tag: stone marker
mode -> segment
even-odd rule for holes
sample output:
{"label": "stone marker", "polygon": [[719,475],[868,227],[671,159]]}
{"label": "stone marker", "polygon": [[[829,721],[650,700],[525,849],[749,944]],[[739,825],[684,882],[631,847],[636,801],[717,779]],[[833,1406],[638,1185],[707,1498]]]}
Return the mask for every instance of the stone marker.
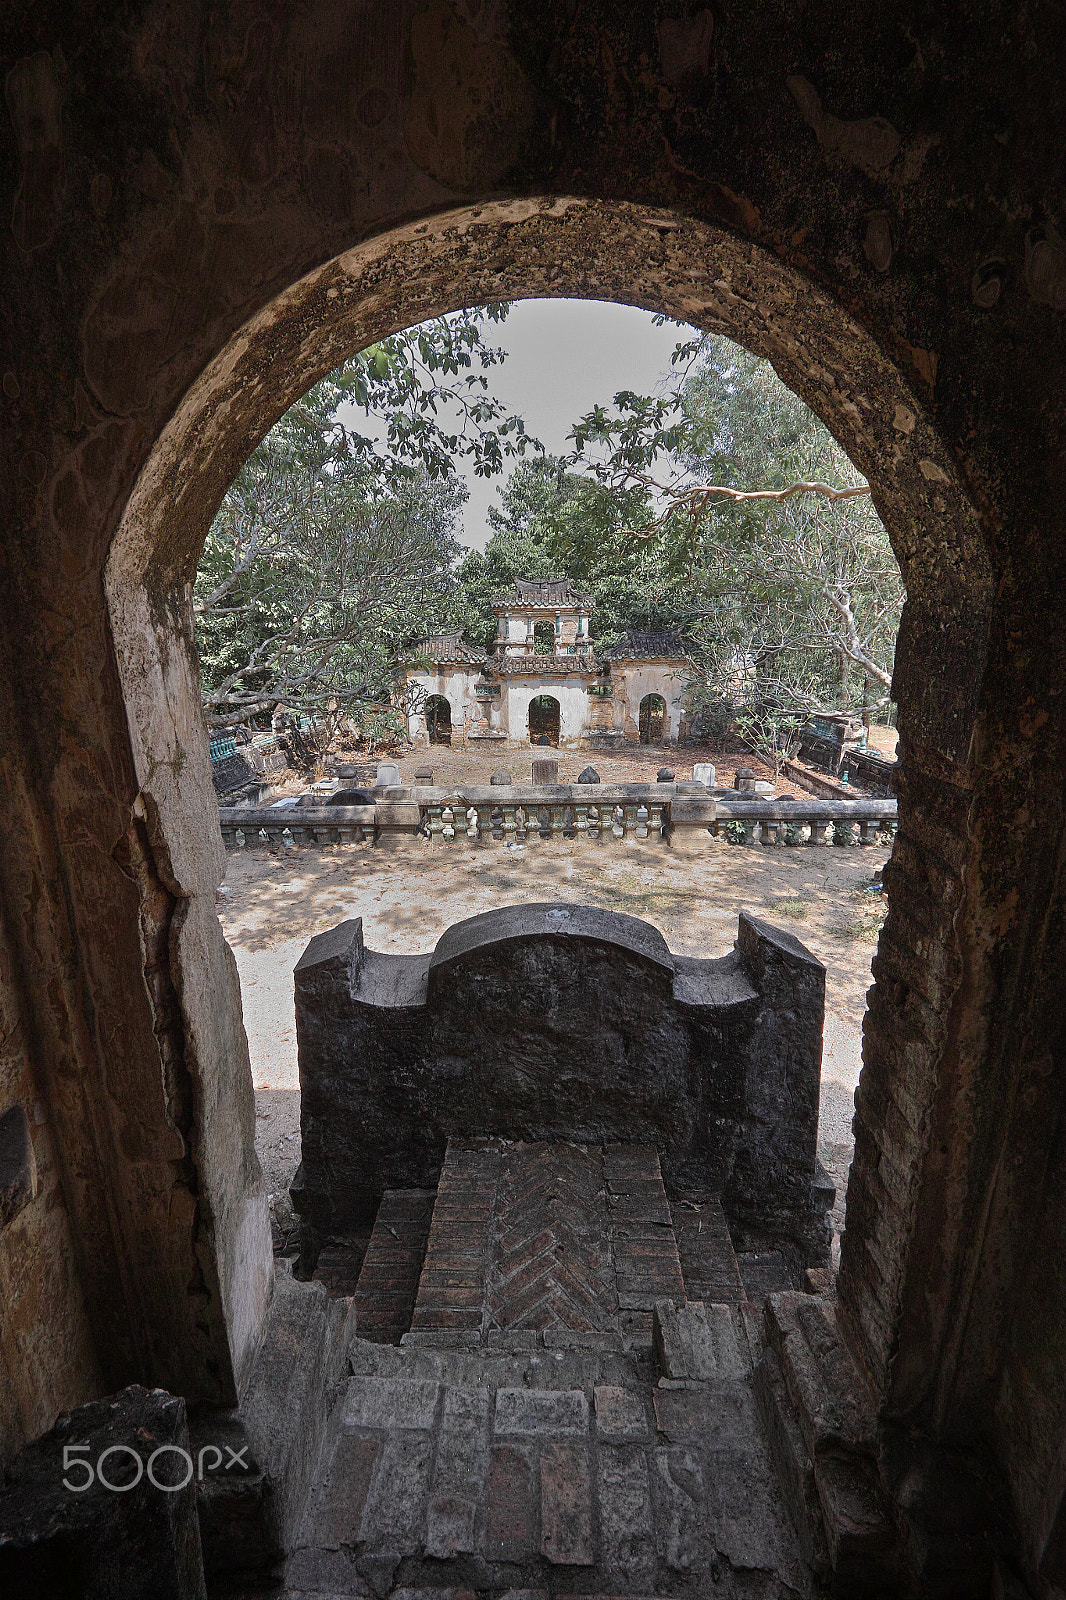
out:
{"label": "stone marker", "polygon": [[736,769],[734,780],[734,790],[751,793],[755,792],[755,772],[749,767],[740,767]]}
{"label": "stone marker", "polygon": [[675,770],[664,766],[658,770],[657,777],[657,782],[672,782],[675,778]]}
{"label": "stone marker", "polygon": [[385,762],[378,764],[375,779],[375,787],[397,786],[401,782],[399,766],[395,763]]}
{"label": "stone marker", "polygon": [[490,781],[490,786],[499,786],[508,787],[512,786],[512,775],[506,769],[498,768],[491,774]]}
{"label": "stone marker", "polygon": [[[325,1234],[370,1221],[385,1190],[434,1187],[449,1140],[521,1131],[528,1142],[568,1139],[580,1127],[583,1143],[657,1146],[666,1188],[720,1192],[727,1217],[795,1241],[805,1265],[824,1265],[828,1254],[824,1188],[814,1189],[826,969],[792,936],[742,912],[735,951],[719,959],[676,958],[651,924],[591,907],[552,903],[499,908],[451,926],[431,954],[397,956],[365,950],[359,918],[313,937],[294,973],[301,1092],[302,1164],[290,1191],[294,1210]],[[547,806],[542,833],[551,835]]]}
{"label": "stone marker", "polygon": [[540,759],[532,762],[532,784],[537,785],[549,785],[553,786],[558,784],[558,761],[549,759]]}
{"label": "stone marker", "polygon": [[601,781],[598,772],[591,766],[587,766],[580,774],[577,781],[580,784],[599,784]]}
{"label": "stone marker", "polygon": [[709,787],[715,787],[717,782],[716,767],[708,762],[693,765],[693,781]]}
{"label": "stone marker", "polygon": [[432,767],[419,767],[415,773],[415,783],[432,786],[434,779],[434,771]]}

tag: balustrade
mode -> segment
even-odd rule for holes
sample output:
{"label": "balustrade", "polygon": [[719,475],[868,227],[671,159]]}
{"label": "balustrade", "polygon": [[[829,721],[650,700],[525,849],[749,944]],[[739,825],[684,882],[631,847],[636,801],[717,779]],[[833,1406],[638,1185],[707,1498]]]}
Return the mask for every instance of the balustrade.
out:
{"label": "balustrade", "polygon": [[503,843],[530,846],[561,839],[599,844],[626,842],[637,847],[669,840],[672,848],[699,850],[713,838],[729,838],[750,847],[891,844],[897,829],[896,801],[879,799],[839,801],[809,800],[756,801],[739,796],[696,798],[690,791],[651,785],[646,790],[604,786],[608,794],[597,799],[577,788],[526,796],[507,790],[482,798],[478,791],[417,793],[359,807],[306,807],[295,809],[221,808],[220,827],[226,848],[244,849],[251,845],[290,849],[299,845],[389,841],[419,835],[443,847],[463,840],[468,848]]}

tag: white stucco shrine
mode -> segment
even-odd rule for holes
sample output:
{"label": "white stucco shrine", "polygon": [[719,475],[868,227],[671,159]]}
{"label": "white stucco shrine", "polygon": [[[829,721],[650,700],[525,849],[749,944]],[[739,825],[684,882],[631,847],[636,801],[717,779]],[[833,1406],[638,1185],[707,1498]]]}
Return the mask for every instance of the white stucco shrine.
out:
{"label": "white stucco shrine", "polygon": [[517,580],[513,591],[493,597],[498,626],[492,654],[470,644],[459,633],[430,636],[411,646],[403,670],[409,692],[409,732],[414,744],[463,742],[512,746],[608,747],[627,741],[672,744],[682,735],[688,659],[679,633],[632,630],[611,648],[597,652],[590,637],[593,597],[578,593],[569,579]]}

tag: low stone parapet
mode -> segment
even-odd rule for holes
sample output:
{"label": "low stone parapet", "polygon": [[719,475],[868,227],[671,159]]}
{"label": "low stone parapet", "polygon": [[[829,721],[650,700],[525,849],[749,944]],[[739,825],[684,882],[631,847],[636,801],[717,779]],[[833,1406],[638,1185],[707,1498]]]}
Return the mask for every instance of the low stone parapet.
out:
{"label": "low stone parapet", "polygon": [[601,845],[624,843],[667,847],[680,853],[703,853],[715,838],[732,837],[736,843],[762,846],[875,844],[893,837],[898,807],[894,799],[821,800],[739,796],[732,790],[712,791],[693,783],[646,784],[473,786],[433,787],[399,786],[379,791],[371,804],[347,806],[221,807],[220,828],[228,847],[257,843],[284,846],[366,843],[379,847],[402,844],[448,848],[518,844],[536,848],[558,839]]}

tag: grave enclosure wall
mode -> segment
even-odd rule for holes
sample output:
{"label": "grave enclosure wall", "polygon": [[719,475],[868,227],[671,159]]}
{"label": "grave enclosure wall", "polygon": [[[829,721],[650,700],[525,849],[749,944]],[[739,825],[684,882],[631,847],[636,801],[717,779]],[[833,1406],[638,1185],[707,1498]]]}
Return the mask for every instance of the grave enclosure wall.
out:
{"label": "grave enclosure wall", "polygon": [[1064,122],[1062,8],[1039,3],[1003,23],[998,12],[898,14],[871,1],[788,12],[763,4],[688,18],[634,2],[579,9],[408,0],[377,15],[353,3],[233,10],[93,7],[92,18],[48,0],[5,19],[3,488],[7,519],[0,578],[5,825],[0,841],[3,1107],[22,1106],[37,1165],[0,1237],[6,1289],[2,1420],[7,1454],[77,1400],[139,1380],[204,1404],[236,1399],[261,1336],[272,1271],[236,973],[212,908],[223,861],[199,701],[188,589],[205,532],[236,467],[290,401],[350,350],[430,314],[508,295],[578,295],[626,301],[729,334],[764,356],[822,417],[871,483],[908,588],[893,689],[900,708],[899,836],[885,878],[891,909],[875,961],[839,1289],[839,1316],[879,1395],[883,1421],[940,1446],[983,1447],[1006,1478],[1024,1570],[1061,1578],[1058,1520],[1066,1481],[1066,1289],[1058,1269],[1066,1210],[1061,972],[1065,645],[1062,480],[1066,253],[1053,223],[1062,180],[1053,134]]}

